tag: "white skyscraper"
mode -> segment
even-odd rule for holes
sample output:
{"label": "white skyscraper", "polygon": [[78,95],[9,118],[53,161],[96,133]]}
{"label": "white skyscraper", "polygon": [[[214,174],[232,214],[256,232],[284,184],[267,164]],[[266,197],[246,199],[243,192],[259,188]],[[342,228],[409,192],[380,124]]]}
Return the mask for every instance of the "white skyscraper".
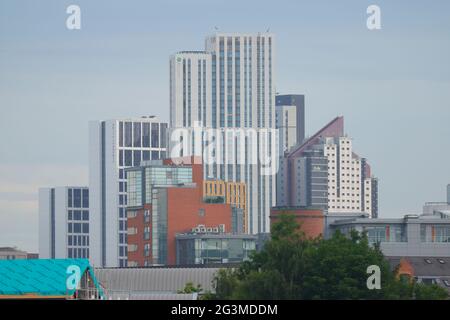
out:
{"label": "white skyscraper", "polygon": [[50,259],[77,258],[89,258],[89,191],[87,187],[76,187],[64,186],[66,187],[44,188],[39,189],[39,257]]}
{"label": "white skyscraper", "polygon": [[139,166],[141,161],[165,158],[167,141],[167,123],[161,123],[154,116],[130,119],[119,119],[103,121],[91,121],[89,128],[89,166],[91,217],[90,240],[90,252],[91,262],[96,266],[123,267],[127,266],[127,232],[126,213],[125,209],[127,205],[125,168]]}
{"label": "white skyscraper", "polygon": [[[341,213],[356,212],[364,212],[372,216],[372,178],[370,175],[370,169],[365,169],[364,159],[362,159],[353,152],[352,143],[351,138],[344,136],[339,137],[331,137],[323,139],[323,153],[328,162],[328,208],[329,212]],[[366,174],[363,170],[369,170]]]}
{"label": "white skyscraper", "polygon": [[[170,90],[171,94],[171,131],[181,128],[191,128],[197,125],[207,129],[211,128],[218,129],[219,134],[216,138],[217,143],[223,146],[232,145],[233,155],[226,147],[222,148],[221,160],[214,164],[205,163],[205,178],[212,177],[228,181],[246,182],[248,188],[249,206],[247,226],[250,233],[269,232],[270,228],[269,221],[270,208],[275,201],[275,175],[261,175],[261,163],[253,161],[258,157],[258,153],[265,149],[272,151],[278,147],[278,140],[270,132],[267,139],[245,140],[227,136],[239,135],[241,129],[253,129],[258,135],[268,129],[275,129],[275,94],[273,74],[274,66],[274,37],[271,33],[251,34],[237,34],[219,33],[206,38],[205,51],[195,52],[182,51],[173,55],[170,62],[171,70]],[[245,155],[244,161],[238,161],[235,155],[242,151]],[[202,141],[201,153],[205,146]],[[187,155],[191,152],[186,152],[182,155]]]}

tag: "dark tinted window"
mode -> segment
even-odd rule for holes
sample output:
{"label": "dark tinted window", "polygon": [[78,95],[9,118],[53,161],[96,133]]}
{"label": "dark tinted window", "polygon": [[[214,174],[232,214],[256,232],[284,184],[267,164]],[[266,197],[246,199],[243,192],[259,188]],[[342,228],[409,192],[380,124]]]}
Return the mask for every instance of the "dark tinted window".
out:
{"label": "dark tinted window", "polygon": [[73,193],[74,201],[73,206],[76,207],[81,207],[81,190],[79,189],[73,189]]}
{"label": "dark tinted window", "polygon": [[89,208],[89,191],[88,189],[84,189],[82,190],[83,204],[83,208]]}

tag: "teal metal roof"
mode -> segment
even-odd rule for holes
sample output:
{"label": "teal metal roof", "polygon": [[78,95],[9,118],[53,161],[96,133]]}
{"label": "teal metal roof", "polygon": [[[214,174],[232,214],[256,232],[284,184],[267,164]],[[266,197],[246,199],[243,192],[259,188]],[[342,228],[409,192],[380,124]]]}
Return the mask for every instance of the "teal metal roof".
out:
{"label": "teal metal roof", "polygon": [[67,268],[70,266],[78,266],[81,272],[81,276],[88,270],[89,273],[100,293],[102,292],[95,277],[94,273],[87,259],[39,259],[25,260],[0,260],[0,295],[17,295],[34,294],[44,296],[63,296],[72,295],[76,289],[68,290],[66,283],[68,277]]}

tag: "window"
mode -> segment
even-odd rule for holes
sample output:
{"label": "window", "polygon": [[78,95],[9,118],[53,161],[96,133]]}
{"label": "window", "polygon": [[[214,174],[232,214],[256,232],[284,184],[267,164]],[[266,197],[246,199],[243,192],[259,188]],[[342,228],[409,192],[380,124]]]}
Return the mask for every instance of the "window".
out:
{"label": "window", "polygon": [[72,207],[72,189],[68,189],[68,206],[69,208]]}
{"label": "window", "polygon": [[132,147],[132,123],[130,122],[126,122],[125,125],[125,146],[128,147]]}
{"label": "window", "polygon": [[159,127],[158,123],[152,123],[151,126],[151,147],[156,148],[160,147],[159,146]]}
{"label": "window", "polygon": [[81,233],[81,223],[74,223],[73,226],[73,232],[76,233]]}
{"label": "window", "polygon": [[149,240],[150,238],[150,227],[145,227],[144,230],[144,240]]}
{"label": "window", "polygon": [[144,247],[144,256],[149,256],[150,254],[150,244],[145,244]]}
{"label": "window", "polygon": [[143,141],[142,146],[146,148],[149,148],[150,146],[150,124],[148,123],[143,123],[143,138],[142,136]]}
{"label": "window", "polygon": [[85,208],[89,208],[89,190],[87,189],[83,189],[82,192],[83,206],[81,207]]}
{"label": "window", "polygon": [[73,211],[74,215],[73,219],[78,221],[81,220],[81,212],[80,210],[77,210]]}
{"label": "window", "polygon": [[149,223],[151,218],[150,216],[150,212],[149,210],[145,210],[144,213],[144,223]]}
{"label": "window", "polygon": [[141,147],[141,123],[134,123],[134,147]]}
{"label": "window", "polygon": [[79,207],[83,206],[81,204],[81,189],[73,189],[73,207],[81,208]]}
{"label": "window", "polygon": [[131,167],[133,165],[132,158],[132,151],[130,150],[125,150],[125,166]]}

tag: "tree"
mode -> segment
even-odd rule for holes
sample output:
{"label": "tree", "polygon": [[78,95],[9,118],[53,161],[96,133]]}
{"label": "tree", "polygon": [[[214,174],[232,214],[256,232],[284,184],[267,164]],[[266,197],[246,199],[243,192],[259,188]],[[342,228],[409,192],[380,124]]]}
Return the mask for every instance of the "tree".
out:
{"label": "tree", "polygon": [[440,300],[447,299],[448,297],[448,291],[443,288],[435,284],[427,285],[429,284],[420,283],[416,283],[414,286],[414,295],[416,299],[421,300]]}
{"label": "tree", "polygon": [[178,293],[183,294],[183,293],[187,294],[194,293],[199,293],[203,291],[202,287],[199,283],[196,287],[192,282],[188,282],[182,290],[178,290]]}
{"label": "tree", "polygon": [[[364,299],[410,299],[414,297],[418,299],[445,299],[447,295],[443,288],[419,285],[413,282],[398,279],[392,271],[379,248],[369,245],[366,234],[351,233],[349,238],[337,231],[331,239],[307,239],[296,221],[294,215],[282,214],[279,219],[272,227],[272,236],[261,251],[253,254],[252,259],[243,263],[237,269],[223,269],[218,273],[213,282],[216,292],[206,296],[210,299]],[[368,273],[367,268],[374,265],[378,266],[380,271],[381,289],[369,290],[367,286]]]}

